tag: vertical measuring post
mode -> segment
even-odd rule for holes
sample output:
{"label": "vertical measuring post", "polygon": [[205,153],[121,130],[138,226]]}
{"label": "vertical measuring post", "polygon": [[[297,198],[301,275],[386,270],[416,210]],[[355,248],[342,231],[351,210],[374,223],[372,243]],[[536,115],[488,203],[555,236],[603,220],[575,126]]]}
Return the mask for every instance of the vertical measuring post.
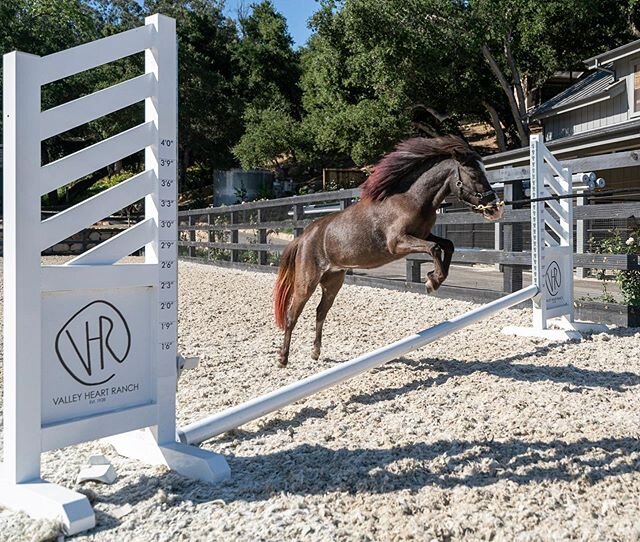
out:
{"label": "vertical measuring post", "polygon": [[[544,252],[545,234],[544,211],[544,202],[533,202],[531,206],[531,243],[532,265],[532,283],[538,288],[539,294],[533,298],[533,328],[543,330],[546,326],[546,319],[542,287],[542,276]],[[540,144],[539,136],[535,135],[530,138],[530,194],[532,199],[544,197],[544,160],[539,148]]]}
{"label": "vertical measuring post", "polygon": [[156,438],[159,443],[175,441],[175,395],[177,344],[177,134],[177,53],[175,35],[175,20],[155,14],[146,21],[153,25],[159,37],[154,46],[145,52],[145,72],[154,74],[157,81],[157,96],[145,100],[145,116],[147,121],[153,121],[157,128],[157,140],[155,145],[147,148],[145,157],[147,169],[153,169],[156,173],[158,181],[155,192],[148,197],[147,207],[147,218],[151,217],[157,219],[157,237],[152,244],[153,249],[146,254],[147,262],[151,263],[157,257],[160,286],[157,293],[158,320],[156,349],[158,378],[158,398],[161,411]]}

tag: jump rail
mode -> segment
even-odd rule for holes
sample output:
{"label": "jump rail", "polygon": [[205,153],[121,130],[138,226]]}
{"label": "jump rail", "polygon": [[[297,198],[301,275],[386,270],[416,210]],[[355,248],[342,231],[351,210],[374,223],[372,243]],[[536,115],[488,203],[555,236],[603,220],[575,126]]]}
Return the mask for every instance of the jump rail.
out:
{"label": "jump rail", "polygon": [[178,429],[178,438],[185,444],[199,444],[211,438],[328,388],[348,380],[419,348],[429,343],[489,317],[499,312],[531,299],[539,293],[539,286],[532,285],[519,291],[506,296],[447,321],[441,323],[388,345],[286,386]]}

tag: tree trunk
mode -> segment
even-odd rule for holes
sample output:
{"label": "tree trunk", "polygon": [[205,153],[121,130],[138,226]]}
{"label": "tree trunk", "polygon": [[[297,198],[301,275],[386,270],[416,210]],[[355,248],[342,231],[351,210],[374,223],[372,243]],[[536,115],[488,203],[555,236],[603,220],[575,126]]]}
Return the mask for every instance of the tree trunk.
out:
{"label": "tree trunk", "polygon": [[89,175],[89,176],[73,184],[66,192],[65,196],[67,202],[72,202],[84,192],[85,192],[94,184],[99,180],[108,174],[107,168],[102,168]]}
{"label": "tree trunk", "polygon": [[525,95],[523,89],[522,81],[513,56],[511,46],[511,32],[505,38],[505,44],[504,46],[506,58],[511,71],[518,102],[520,117],[524,118],[526,114],[526,108]]}
{"label": "tree trunk", "polygon": [[499,150],[501,152],[507,151],[505,135],[503,128],[502,128],[498,114],[496,110],[492,105],[485,101],[482,101],[483,104],[490,116],[492,124],[493,125]]}
{"label": "tree trunk", "polygon": [[528,132],[523,123],[518,106],[516,102],[515,97],[510,87],[506,78],[502,72],[493,56],[486,45],[482,45],[482,52],[485,59],[488,63],[492,71],[498,80],[508,100],[521,143],[521,146],[528,146]]}

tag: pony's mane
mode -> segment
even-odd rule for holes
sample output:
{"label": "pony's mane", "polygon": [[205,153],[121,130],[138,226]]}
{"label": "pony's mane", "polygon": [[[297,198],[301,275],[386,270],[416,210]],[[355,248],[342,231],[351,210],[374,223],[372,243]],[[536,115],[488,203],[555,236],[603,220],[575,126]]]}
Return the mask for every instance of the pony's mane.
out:
{"label": "pony's mane", "polygon": [[395,193],[405,192],[416,181],[420,173],[430,168],[443,159],[454,158],[464,163],[482,159],[461,137],[450,135],[433,138],[425,138],[419,137],[406,140],[398,144],[394,150],[383,158],[376,166],[374,171],[360,187],[362,198],[380,201]]}

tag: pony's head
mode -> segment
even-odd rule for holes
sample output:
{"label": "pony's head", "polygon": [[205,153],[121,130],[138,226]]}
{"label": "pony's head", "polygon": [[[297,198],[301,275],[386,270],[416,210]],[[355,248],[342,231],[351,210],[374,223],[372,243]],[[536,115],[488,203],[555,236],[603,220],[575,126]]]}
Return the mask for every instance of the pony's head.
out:
{"label": "pony's head", "polygon": [[423,173],[441,162],[446,162],[446,166],[454,166],[443,183],[449,183],[448,189],[473,211],[481,214],[489,220],[498,220],[502,215],[504,203],[499,200],[489,184],[480,155],[476,152],[460,137],[451,135],[432,138],[412,138],[399,143],[396,148],[379,162],[373,173],[361,186],[363,199],[381,201],[393,194],[408,191]]}
{"label": "pony's head", "polygon": [[471,158],[467,155],[454,157],[456,163],[452,174],[449,179],[451,192],[472,211],[483,215],[483,217],[491,221],[497,221],[502,217],[504,209],[504,201],[499,200],[497,195],[488,182],[484,165],[479,156]]}

